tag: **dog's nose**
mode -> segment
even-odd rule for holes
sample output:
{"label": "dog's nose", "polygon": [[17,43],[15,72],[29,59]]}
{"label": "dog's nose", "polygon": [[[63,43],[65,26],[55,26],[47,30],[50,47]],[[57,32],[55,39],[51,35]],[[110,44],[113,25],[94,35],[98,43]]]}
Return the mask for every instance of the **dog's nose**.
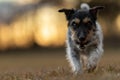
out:
{"label": "dog's nose", "polygon": [[82,32],[78,33],[79,42],[80,41],[84,41],[85,40],[85,36],[84,32],[80,31]]}
{"label": "dog's nose", "polygon": [[86,39],[84,37],[80,37],[79,39],[80,41],[84,41]]}

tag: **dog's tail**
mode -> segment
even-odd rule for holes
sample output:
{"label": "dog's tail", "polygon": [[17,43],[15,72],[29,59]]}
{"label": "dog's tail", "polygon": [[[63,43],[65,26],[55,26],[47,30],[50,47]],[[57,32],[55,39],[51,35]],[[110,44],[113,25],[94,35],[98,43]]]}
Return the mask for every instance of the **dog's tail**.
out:
{"label": "dog's tail", "polygon": [[80,6],[81,9],[88,10],[90,9],[90,6],[86,3],[82,3]]}

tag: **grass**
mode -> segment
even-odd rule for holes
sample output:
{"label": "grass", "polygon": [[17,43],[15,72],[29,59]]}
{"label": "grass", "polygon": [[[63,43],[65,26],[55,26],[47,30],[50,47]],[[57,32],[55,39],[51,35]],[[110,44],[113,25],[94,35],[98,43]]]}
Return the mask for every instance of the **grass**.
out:
{"label": "grass", "polygon": [[[69,68],[68,63],[65,58],[65,54],[64,50],[59,50],[61,51],[50,51],[48,52],[44,51],[32,54],[30,54],[34,52],[29,52],[29,54],[24,54],[22,53],[24,52],[18,52],[22,54],[13,54],[1,55],[0,58],[0,80],[120,80],[120,56],[119,51],[105,51],[105,53],[100,63],[98,68],[95,72],[89,73],[86,72],[82,74],[74,75],[71,71],[70,66]],[[40,53],[42,54],[37,54]]]}
{"label": "grass", "polygon": [[120,78],[120,68],[118,68],[111,66],[107,66],[109,67],[101,67],[95,72],[91,73],[87,73],[76,75],[72,74],[70,71],[70,69],[63,67],[59,67],[55,69],[54,68],[44,69],[37,71],[29,71],[25,72],[27,71],[22,72],[16,71],[18,72],[12,71],[14,72],[8,72],[0,73],[0,80],[119,80]]}

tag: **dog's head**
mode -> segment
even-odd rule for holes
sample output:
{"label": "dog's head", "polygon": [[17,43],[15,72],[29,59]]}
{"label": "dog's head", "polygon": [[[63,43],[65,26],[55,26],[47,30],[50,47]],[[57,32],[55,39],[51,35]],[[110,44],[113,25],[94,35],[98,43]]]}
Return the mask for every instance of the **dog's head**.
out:
{"label": "dog's head", "polygon": [[74,40],[76,44],[80,45],[81,48],[85,47],[83,46],[90,42],[91,38],[95,33],[96,29],[96,25],[97,15],[98,10],[105,8],[102,6],[97,6],[89,9],[77,9],[79,10],[71,9],[60,9],[59,12],[64,12],[66,16],[66,18],[68,21],[68,28],[70,28],[72,34],[71,36],[72,40]]}

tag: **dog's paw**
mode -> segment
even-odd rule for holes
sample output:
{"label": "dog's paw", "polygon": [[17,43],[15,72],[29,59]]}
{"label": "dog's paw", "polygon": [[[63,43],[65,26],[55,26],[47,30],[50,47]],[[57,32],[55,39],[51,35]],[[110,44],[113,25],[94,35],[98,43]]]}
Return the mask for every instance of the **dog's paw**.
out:
{"label": "dog's paw", "polygon": [[88,73],[95,72],[97,68],[97,65],[89,65],[88,69],[87,70]]}

